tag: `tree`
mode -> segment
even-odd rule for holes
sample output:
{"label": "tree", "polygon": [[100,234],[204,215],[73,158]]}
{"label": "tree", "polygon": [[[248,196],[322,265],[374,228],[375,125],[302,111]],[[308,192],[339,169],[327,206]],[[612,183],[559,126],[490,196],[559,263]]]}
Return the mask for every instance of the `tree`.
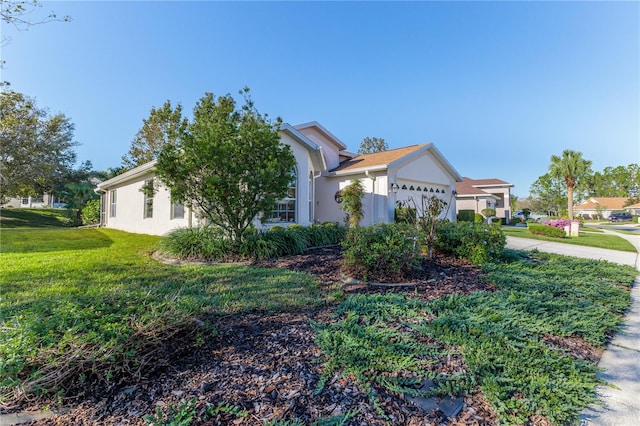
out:
{"label": "tree", "polygon": [[0,17],[5,23],[12,24],[19,29],[26,29],[31,26],[45,23],[58,21],[67,22],[72,21],[69,16],[58,17],[55,12],[51,12],[43,18],[32,19],[32,15],[36,9],[42,6],[38,0],[21,0],[17,1],[13,0],[0,0]]}
{"label": "tree", "polygon": [[175,144],[165,144],[159,156],[156,168],[157,177],[169,188],[173,199],[184,203],[202,214],[210,223],[219,227],[229,239],[238,242],[242,240],[247,229],[256,218],[272,210],[277,200],[286,196],[290,181],[291,172],[296,163],[290,147],[281,143],[278,132],[281,122],[280,118],[273,123],[257,111],[249,95],[249,89],[245,88],[242,92],[245,103],[240,109],[236,109],[236,102],[229,94],[216,98],[209,92],[199,100],[194,109],[193,120],[186,132]]}
{"label": "tree", "polygon": [[48,192],[70,172],[76,160],[76,154],[73,149],[78,144],[73,139],[74,126],[68,118],[60,113],[51,116],[47,110],[38,108],[34,100],[18,92],[9,91],[0,93],[0,145],[3,149],[0,153],[0,195],[4,196],[25,195]]}
{"label": "tree", "polygon": [[346,221],[350,228],[354,228],[358,227],[360,221],[364,216],[364,212],[362,202],[365,192],[363,185],[359,179],[355,179],[346,187],[340,191],[340,196],[342,200],[341,208],[346,214]]}
{"label": "tree", "polygon": [[520,208],[528,208],[534,211],[545,212],[551,215],[555,215],[560,211],[562,203],[566,196],[562,184],[560,180],[553,177],[548,173],[536,179],[530,188],[530,192],[536,198],[529,197],[523,200],[519,204]]}
{"label": "tree", "polygon": [[567,194],[567,202],[569,219],[573,219],[573,203],[574,189],[579,185],[581,180],[591,172],[591,161],[586,160],[582,157],[582,153],[571,150],[564,150],[561,157],[554,155],[551,156],[551,163],[549,167],[549,171],[552,176],[558,179],[563,179],[566,186]]}
{"label": "tree", "polygon": [[185,133],[188,125],[188,120],[182,117],[182,107],[178,103],[174,109],[168,99],[159,110],[152,106],[149,117],[143,120],[143,124],[131,144],[128,154],[122,157],[122,163],[125,168],[130,169],[158,158],[163,147],[168,144],[178,144]]}
{"label": "tree", "polygon": [[358,154],[362,155],[374,153],[388,150],[388,146],[383,138],[372,137],[365,137],[362,141],[358,150]]}

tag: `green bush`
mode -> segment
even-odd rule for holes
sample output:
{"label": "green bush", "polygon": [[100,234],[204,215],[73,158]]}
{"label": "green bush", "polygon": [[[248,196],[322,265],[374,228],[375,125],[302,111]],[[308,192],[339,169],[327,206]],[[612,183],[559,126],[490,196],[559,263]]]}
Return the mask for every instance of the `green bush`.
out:
{"label": "green bush", "polygon": [[163,250],[172,255],[182,259],[212,261],[226,261],[246,259],[261,259],[274,258],[287,255],[300,254],[312,247],[324,246],[338,244],[343,240],[346,233],[346,227],[334,223],[327,223],[320,225],[314,225],[307,227],[292,225],[288,227],[274,226],[264,232],[252,228],[245,233],[245,238],[241,243],[233,242],[224,238],[221,231],[214,227],[206,228],[189,228],[176,230],[171,233],[163,240],[162,245]]}
{"label": "green bush", "polygon": [[417,213],[416,208],[406,207],[395,207],[394,220],[395,223],[414,224],[416,220]]}
{"label": "green bush", "polygon": [[82,210],[81,215],[82,225],[89,225],[98,224],[100,220],[100,199],[96,199],[87,201],[86,205]]}
{"label": "green bush", "polygon": [[228,259],[235,251],[232,243],[228,240],[224,239],[221,231],[215,227],[199,227],[195,228],[183,228],[173,231],[160,241],[162,250],[181,259],[190,260],[217,261],[222,261]]}
{"label": "green bush", "polygon": [[484,222],[484,218],[481,214],[477,213],[475,213],[474,216],[474,223],[482,223]]}
{"label": "green bush", "polygon": [[539,235],[557,238],[564,238],[566,235],[565,231],[557,228],[553,226],[542,224],[529,224],[528,227],[529,231],[534,234]]}
{"label": "green bush", "polygon": [[457,219],[458,221],[467,222],[474,222],[475,212],[474,210],[460,210],[457,215]]}
{"label": "green bush", "polygon": [[353,228],[349,230],[342,244],[344,251],[344,257],[343,266],[346,273],[353,277],[367,281],[397,281],[405,279],[409,273],[419,268],[420,246],[415,229],[407,225],[399,224],[381,224],[364,228]]}
{"label": "green bush", "polygon": [[436,250],[444,253],[448,253],[460,258],[466,258],[475,264],[481,264],[500,259],[506,243],[506,237],[499,226],[492,226],[484,224],[474,224],[466,222],[442,222],[438,229],[437,235],[434,246]]}

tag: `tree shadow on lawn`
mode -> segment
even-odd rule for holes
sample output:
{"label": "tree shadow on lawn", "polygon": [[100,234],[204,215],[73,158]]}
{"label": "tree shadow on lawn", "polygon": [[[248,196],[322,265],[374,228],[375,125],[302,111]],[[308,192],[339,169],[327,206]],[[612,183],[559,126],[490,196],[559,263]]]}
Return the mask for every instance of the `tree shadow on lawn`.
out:
{"label": "tree shadow on lawn", "polygon": [[113,240],[98,229],[70,229],[62,230],[59,228],[52,228],[51,230],[43,229],[38,229],[37,234],[37,238],[33,238],[32,234],[32,230],[26,229],[3,230],[1,252],[4,253],[30,253],[64,251],[75,250],[90,250],[108,247],[113,244]]}

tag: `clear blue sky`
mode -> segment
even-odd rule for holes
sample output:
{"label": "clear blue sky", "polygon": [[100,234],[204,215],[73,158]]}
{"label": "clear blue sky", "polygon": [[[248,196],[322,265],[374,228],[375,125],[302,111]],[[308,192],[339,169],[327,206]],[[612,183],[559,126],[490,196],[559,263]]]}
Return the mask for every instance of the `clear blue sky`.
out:
{"label": "clear blue sky", "polygon": [[166,99],[181,103],[188,115],[205,92],[236,94],[247,85],[259,111],[293,124],[317,120],[355,151],[365,136],[384,138],[391,148],[432,141],[461,175],[476,178],[498,178],[515,183],[514,194],[526,196],[532,183],[547,171],[550,156],[566,149],[580,150],[596,169],[640,162],[640,2],[117,2],[85,2],[44,2],[41,12],[72,16],[73,22],[38,25],[22,32],[2,22],[2,36],[11,38],[2,48],[2,80],[10,81],[12,89],[36,98],[38,105],[67,115],[75,124],[79,161],[90,160],[97,170],[118,165],[152,106],[161,106]]}

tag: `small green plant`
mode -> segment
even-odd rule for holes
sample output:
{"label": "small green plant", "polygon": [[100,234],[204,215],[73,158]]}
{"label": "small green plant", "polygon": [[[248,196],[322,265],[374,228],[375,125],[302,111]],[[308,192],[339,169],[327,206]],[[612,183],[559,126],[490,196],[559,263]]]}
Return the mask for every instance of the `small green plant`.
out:
{"label": "small green plant", "polygon": [[342,210],[347,213],[346,221],[350,228],[354,228],[358,226],[360,221],[364,216],[362,200],[364,198],[365,192],[364,187],[359,179],[355,179],[346,187],[340,191],[342,202]]}
{"label": "small green plant", "polygon": [[474,222],[475,215],[475,211],[473,210],[460,210],[457,215],[457,220],[459,221],[470,222]]}
{"label": "small green plant", "polygon": [[414,227],[408,225],[392,224],[381,224],[364,228],[353,228],[349,230],[342,244],[344,251],[343,269],[353,277],[367,281],[386,280],[398,281],[404,279],[413,271],[419,268],[420,253],[418,237]]}
{"label": "small green plant", "polygon": [[147,415],[143,417],[149,426],[190,426],[196,417],[196,399],[188,399],[178,404],[176,409],[173,404],[170,404],[165,415],[161,407],[157,407],[154,415]]}
{"label": "small green plant", "polygon": [[496,261],[500,259],[506,243],[506,238],[500,227],[483,224],[475,224],[467,222],[443,222],[438,229],[436,239],[434,245],[436,250],[444,253],[448,253],[460,258],[466,258],[475,264],[483,264],[492,261]]}
{"label": "small green plant", "polygon": [[83,225],[91,225],[98,224],[100,220],[100,200],[89,200],[84,207],[81,212],[81,219]]}
{"label": "small green plant", "polygon": [[215,417],[220,414],[228,414],[236,418],[243,418],[248,416],[249,414],[247,410],[231,404],[225,402],[215,405],[209,405],[206,410],[206,414],[208,418]]}

